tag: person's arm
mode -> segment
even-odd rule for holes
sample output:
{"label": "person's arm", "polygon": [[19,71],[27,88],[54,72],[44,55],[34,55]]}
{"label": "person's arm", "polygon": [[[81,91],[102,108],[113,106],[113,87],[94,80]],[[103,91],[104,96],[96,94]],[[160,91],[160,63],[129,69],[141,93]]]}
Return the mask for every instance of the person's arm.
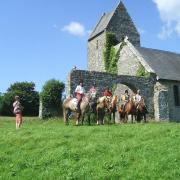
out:
{"label": "person's arm", "polygon": [[76,93],[79,91],[79,87],[77,86],[75,90],[75,94]]}

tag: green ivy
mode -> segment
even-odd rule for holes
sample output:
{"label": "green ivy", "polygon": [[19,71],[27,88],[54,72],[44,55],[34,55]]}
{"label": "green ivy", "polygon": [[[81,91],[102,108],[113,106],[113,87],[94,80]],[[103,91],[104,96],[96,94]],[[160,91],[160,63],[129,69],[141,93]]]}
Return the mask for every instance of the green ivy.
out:
{"label": "green ivy", "polygon": [[106,41],[105,48],[103,53],[104,57],[105,68],[106,72],[112,73],[113,74],[117,74],[118,72],[117,63],[119,58],[120,52],[126,43],[124,42],[122,42],[118,50],[116,50],[114,46],[119,42],[117,41],[114,33],[109,33],[109,31],[106,35]]}
{"label": "green ivy", "polygon": [[139,76],[149,77],[150,75],[150,73],[145,70],[144,66],[143,66],[140,62],[137,70],[136,75]]}
{"label": "green ivy", "polygon": [[105,65],[105,69],[108,73],[109,72],[110,60],[110,56],[112,56],[111,50],[112,52],[112,47],[118,43],[116,39],[115,34],[113,33],[108,32],[107,34],[106,32],[106,40],[105,47],[103,53],[104,61]]}

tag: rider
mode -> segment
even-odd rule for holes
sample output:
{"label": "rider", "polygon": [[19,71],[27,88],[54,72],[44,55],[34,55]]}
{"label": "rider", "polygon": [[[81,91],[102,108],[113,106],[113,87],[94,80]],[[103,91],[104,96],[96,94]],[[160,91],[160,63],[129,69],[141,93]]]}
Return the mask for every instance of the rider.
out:
{"label": "rider", "polygon": [[[136,109],[138,109],[139,104],[142,98],[141,94],[140,96],[140,91],[138,88],[137,93],[135,96],[135,101]],[[147,107],[145,104],[144,107],[145,113],[148,113]]]}
{"label": "rider", "polygon": [[112,94],[110,90],[109,91],[109,87],[106,87],[103,93],[103,96],[110,97],[112,97]]}
{"label": "rider", "polygon": [[139,101],[140,103],[142,96],[141,98],[140,91],[138,88],[136,95],[135,96],[135,104],[138,109]]}
{"label": "rider", "polygon": [[80,112],[80,104],[85,93],[85,90],[83,85],[83,81],[82,80],[79,82],[79,86],[78,84],[75,90],[75,94],[78,101],[78,106],[77,104],[78,112]]}
{"label": "rider", "polygon": [[106,97],[108,105],[108,110],[109,110],[112,104],[111,105],[112,98],[112,94],[110,90],[109,91],[109,87],[106,87],[103,93],[103,96]]}
{"label": "rider", "polygon": [[91,99],[90,106],[91,107],[94,112],[95,110],[95,109],[97,102],[97,91],[96,86],[97,85],[93,84],[89,91],[90,95],[91,95]]}
{"label": "rider", "polygon": [[95,84],[93,84],[89,91],[90,95],[91,93],[91,98],[94,99],[96,98],[97,94],[97,89],[95,88]]}
{"label": "rider", "polygon": [[126,106],[126,105],[128,102],[130,98],[130,96],[127,89],[126,89],[124,94],[122,95],[121,99],[123,102],[123,104],[122,104],[124,111]]}

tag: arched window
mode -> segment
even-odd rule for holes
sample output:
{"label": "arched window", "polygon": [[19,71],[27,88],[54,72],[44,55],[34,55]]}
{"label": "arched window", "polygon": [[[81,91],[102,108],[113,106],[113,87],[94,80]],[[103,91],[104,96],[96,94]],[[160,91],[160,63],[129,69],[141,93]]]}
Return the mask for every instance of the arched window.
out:
{"label": "arched window", "polygon": [[174,98],[175,106],[180,106],[179,92],[179,87],[176,85],[174,85],[173,88],[174,94]]}

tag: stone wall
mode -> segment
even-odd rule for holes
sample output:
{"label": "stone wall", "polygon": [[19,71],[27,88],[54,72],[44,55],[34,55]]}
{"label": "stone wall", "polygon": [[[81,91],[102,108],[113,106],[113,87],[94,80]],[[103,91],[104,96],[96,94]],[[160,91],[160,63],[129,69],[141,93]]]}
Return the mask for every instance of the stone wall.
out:
{"label": "stone wall", "polygon": [[[154,98],[155,116],[156,119],[159,120],[176,121],[180,121],[180,106],[175,106],[174,94],[173,90],[173,86],[176,85],[180,88],[180,82],[174,81],[168,81],[162,80],[157,82],[154,88],[154,93],[155,91]],[[179,95],[180,97],[180,93],[179,91]]]}
{"label": "stone wall", "polygon": [[128,86],[134,93],[138,89],[142,90],[141,91],[142,96],[144,96],[146,100],[147,107],[148,107],[149,114],[152,118],[154,115],[154,107],[153,103],[154,89],[154,85],[155,81],[153,77],[148,79],[146,78],[133,76],[121,75],[114,75],[107,73],[103,72],[87,71],[79,70],[75,70],[77,71],[71,71],[71,72],[68,77],[69,81],[68,87],[66,88],[67,92],[66,93],[67,95],[74,94],[74,91],[80,79],[83,79],[84,83],[84,86],[87,92],[89,90],[93,83],[95,83],[98,88],[98,95],[102,97],[102,91],[103,93],[105,87],[113,87],[113,85],[115,85],[122,84]]}
{"label": "stone wall", "polygon": [[104,72],[105,70],[104,62],[103,57],[103,53],[104,47],[106,40],[106,36],[105,32],[101,34],[100,35],[93,39],[88,42],[88,70],[91,71],[97,71]]}

